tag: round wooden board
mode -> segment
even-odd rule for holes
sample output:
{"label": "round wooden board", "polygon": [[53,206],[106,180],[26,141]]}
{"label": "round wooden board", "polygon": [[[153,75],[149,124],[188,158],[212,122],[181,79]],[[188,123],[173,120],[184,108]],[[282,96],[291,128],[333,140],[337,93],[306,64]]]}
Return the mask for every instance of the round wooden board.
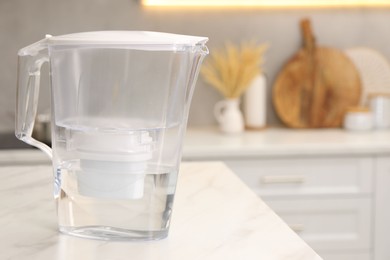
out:
{"label": "round wooden board", "polygon": [[274,106],[279,117],[287,126],[297,128],[340,127],[345,113],[348,107],[354,106],[358,105],[361,94],[361,84],[359,74],[354,65],[344,53],[335,49],[320,47],[314,47],[311,51],[306,48],[302,48],[285,66],[276,79],[273,89],[273,100]]}

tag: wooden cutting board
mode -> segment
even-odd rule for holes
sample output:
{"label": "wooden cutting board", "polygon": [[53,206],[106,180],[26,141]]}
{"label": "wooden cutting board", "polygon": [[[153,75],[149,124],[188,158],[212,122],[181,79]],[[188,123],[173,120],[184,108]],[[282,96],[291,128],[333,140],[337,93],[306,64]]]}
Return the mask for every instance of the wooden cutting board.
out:
{"label": "wooden cutting board", "polygon": [[277,77],[273,89],[273,100],[274,106],[279,117],[287,126],[295,128],[305,128],[340,127],[345,113],[348,107],[354,106],[358,105],[361,93],[361,84],[359,74],[354,65],[344,53],[335,49],[316,46],[315,39],[312,33],[310,21],[304,19],[301,23],[304,45],[287,63]]}

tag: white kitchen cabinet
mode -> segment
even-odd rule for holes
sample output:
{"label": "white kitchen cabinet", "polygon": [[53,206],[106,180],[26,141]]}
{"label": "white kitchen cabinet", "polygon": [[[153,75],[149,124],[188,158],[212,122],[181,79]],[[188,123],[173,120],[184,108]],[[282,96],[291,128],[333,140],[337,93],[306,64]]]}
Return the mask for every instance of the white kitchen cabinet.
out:
{"label": "white kitchen cabinet", "polygon": [[234,170],[245,183],[263,198],[281,196],[326,195],[360,195],[372,193],[373,165],[373,159],[368,157],[327,157],[297,157],[293,158],[285,157],[269,159],[264,159],[260,158],[256,159],[236,159],[222,158],[230,168]]}
{"label": "white kitchen cabinet", "polygon": [[370,255],[372,250],[372,235],[373,227],[372,220],[374,166],[375,159],[367,156],[342,156],[334,157],[327,155],[320,157],[286,157],[261,159],[237,159],[221,158],[250,188],[263,198],[274,211],[314,249],[319,253],[333,253],[334,257],[340,257],[336,254],[347,252],[353,253],[362,252]]}
{"label": "white kitchen cabinet", "polygon": [[390,245],[389,241],[390,227],[390,163],[390,156],[378,156],[376,166],[375,195],[374,204],[375,202],[374,211],[374,222],[375,224],[373,232],[374,232],[374,243],[375,241],[374,255],[376,256],[375,260],[390,259]]}
{"label": "white kitchen cabinet", "polygon": [[329,260],[327,259],[334,260],[372,260],[373,258],[373,256],[369,253],[342,253],[332,254],[324,253],[320,256],[324,259]]}
{"label": "white kitchen cabinet", "polygon": [[260,132],[247,132],[240,135],[223,135],[212,129],[190,129],[187,134],[184,146],[183,159],[191,161],[216,160],[224,161],[251,189],[265,200],[285,222],[326,260],[390,260],[390,250],[387,237],[390,232],[390,211],[388,206],[390,199],[390,132],[383,131],[360,133],[353,133],[340,130],[304,130],[270,129]]}
{"label": "white kitchen cabinet", "polygon": [[368,252],[371,248],[371,201],[368,197],[363,199],[310,199],[288,200],[267,200],[267,204],[295,231],[311,246],[318,251],[327,252],[338,252],[359,250],[363,250]]}

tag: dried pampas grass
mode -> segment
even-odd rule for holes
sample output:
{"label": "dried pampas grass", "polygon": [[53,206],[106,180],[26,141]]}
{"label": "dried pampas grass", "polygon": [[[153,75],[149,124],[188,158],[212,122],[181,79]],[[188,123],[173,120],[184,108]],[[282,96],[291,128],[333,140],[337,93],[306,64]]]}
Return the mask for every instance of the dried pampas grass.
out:
{"label": "dried pampas grass", "polygon": [[256,75],[261,74],[261,67],[263,63],[263,55],[268,46],[264,44],[259,45],[254,42],[244,42],[240,46],[236,46],[230,43],[226,44],[224,49],[216,50],[211,54],[211,59],[207,60],[201,69],[201,73],[206,82],[217,89],[225,98],[231,99],[240,97],[247,88]]}

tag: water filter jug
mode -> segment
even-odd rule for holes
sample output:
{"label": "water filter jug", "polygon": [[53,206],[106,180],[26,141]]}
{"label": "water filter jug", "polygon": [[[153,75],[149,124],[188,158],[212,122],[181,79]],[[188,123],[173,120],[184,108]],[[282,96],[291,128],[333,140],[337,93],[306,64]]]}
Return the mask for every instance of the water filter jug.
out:
{"label": "water filter jug", "polygon": [[[64,233],[82,237],[112,240],[151,240],[165,238],[168,233],[178,171],[181,159],[181,150],[192,96],[200,65],[208,51],[206,46],[207,38],[154,32],[132,31],[101,31],[80,33],[58,36],[50,36],[19,51],[17,103],[16,136],[25,142],[41,149],[52,158],[54,179],[54,194],[57,204],[59,230]],[[37,110],[41,66],[46,62],[49,64],[51,88],[51,120],[52,148],[31,137]]]}

